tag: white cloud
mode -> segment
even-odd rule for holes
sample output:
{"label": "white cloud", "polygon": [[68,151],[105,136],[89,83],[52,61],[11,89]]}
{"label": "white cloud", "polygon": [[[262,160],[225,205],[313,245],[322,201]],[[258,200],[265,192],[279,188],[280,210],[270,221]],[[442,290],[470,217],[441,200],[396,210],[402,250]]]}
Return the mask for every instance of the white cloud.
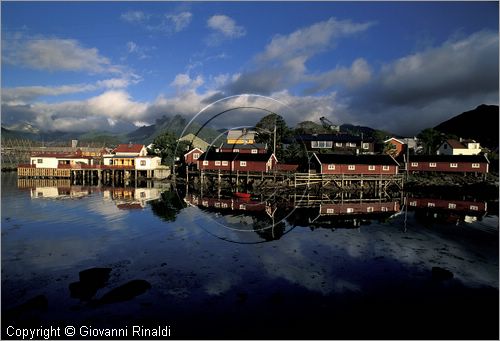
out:
{"label": "white cloud", "polygon": [[70,39],[53,39],[49,38],[29,39],[23,40],[18,40],[14,42],[6,44],[2,58],[2,61],[10,64],[23,66],[38,70],[59,71],[87,71],[93,73],[118,73],[122,72],[120,67],[111,64],[110,60],[99,53],[98,49],[83,47],[78,41]]}
{"label": "white cloud", "polygon": [[166,14],[165,16],[173,25],[174,31],[177,32],[181,31],[187,27],[190,23],[192,18],[192,13],[188,12],[180,12],[182,13],[174,14]]}
{"label": "white cloud", "polygon": [[150,16],[141,11],[127,11],[129,12],[122,13],[121,16],[122,19],[130,23],[141,23],[147,21],[149,17]]}
{"label": "white cloud", "polygon": [[145,59],[150,57],[146,52],[146,51],[152,49],[150,48],[146,48],[138,46],[135,42],[131,41],[130,41],[126,43],[127,52],[130,54],[134,54],[135,55],[140,59]]}
{"label": "white cloud", "polygon": [[214,15],[207,20],[207,26],[214,31],[214,32],[209,35],[206,40],[207,44],[212,46],[220,44],[223,40],[240,38],[246,34],[246,29],[242,26],[237,25],[235,21],[231,18],[225,15]]}
{"label": "white cloud", "polygon": [[246,31],[244,27],[236,25],[236,22],[231,18],[225,15],[214,15],[208,19],[207,23],[208,27],[221,33],[228,38],[237,38],[245,35]]}
{"label": "white cloud", "polygon": [[171,83],[170,85],[175,87],[179,90],[180,89],[195,89],[202,85],[204,82],[203,78],[200,74],[195,78],[192,79],[188,74],[182,73],[181,74],[177,74],[175,78]]}
{"label": "white cloud", "polygon": [[338,20],[334,18],[330,18],[329,20],[316,23],[312,25],[295,31],[288,35],[276,35],[266,47],[265,51],[256,57],[261,61],[267,61],[277,59],[291,59],[300,56],[305,56],[309,57],[331,46],[335,39],[367,30],[373,23],[353,23],[348,20]]}

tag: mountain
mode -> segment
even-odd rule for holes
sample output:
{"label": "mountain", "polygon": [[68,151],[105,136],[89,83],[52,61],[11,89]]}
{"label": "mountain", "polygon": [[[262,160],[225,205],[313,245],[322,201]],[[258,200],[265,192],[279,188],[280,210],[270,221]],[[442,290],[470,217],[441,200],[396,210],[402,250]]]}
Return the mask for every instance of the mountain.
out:
{"label": "mountain", "polygon": [[446,134],[454,135],[466,139],[473,139],[479,142],[483,146],[493,149],[499,146],[499,133],[499,105],[488,105],[482,104],[472,110],[464,112],[434,127],[434,129]]}
{"label": "mountain", "polygon": [[[176,115],[172,117],[164,116],[156,120],[155,124],[141,127],[127,134],[126,138],[133,142],[148,144],[152,142],[154,138],[166,132],[171,132],[178,138],[182,137],[181,134],[190,121],[180,115]],[[186,130],[183,135],[186,135],[192,133],[196,135],[207,142],[210,142],[216,138],[219,134],[217,131],[208,127],[203,127],[199,124],[193,121]]]}

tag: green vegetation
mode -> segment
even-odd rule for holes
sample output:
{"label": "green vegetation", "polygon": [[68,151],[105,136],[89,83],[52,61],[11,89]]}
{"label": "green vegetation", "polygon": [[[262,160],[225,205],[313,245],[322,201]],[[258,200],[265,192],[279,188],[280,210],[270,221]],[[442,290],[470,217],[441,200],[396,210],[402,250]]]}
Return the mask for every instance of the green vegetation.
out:
{"label": "green vegetation", "polygon": [[160,156],[162,159],[162,164],[168,165],[172,165],[176,158],[182,159],[184,154],[189,147],[189,142],[185,141],[177,142],[176,136],[169,132],[165,132],[165,133],[156,137],[153,141],[153,145],[151,149],[148,149],[148,154]]}

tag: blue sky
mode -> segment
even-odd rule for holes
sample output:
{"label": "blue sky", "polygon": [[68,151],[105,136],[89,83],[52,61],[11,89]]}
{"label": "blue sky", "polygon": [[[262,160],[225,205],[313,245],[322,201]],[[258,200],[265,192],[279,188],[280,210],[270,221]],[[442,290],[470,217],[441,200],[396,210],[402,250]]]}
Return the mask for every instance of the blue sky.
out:
{"label": "blue sky", "polygon": [[[10,128],[29,123],[42,130],[86,131],[91,130],[124,131],[155,122],[160,116],[179,114],[190,118],[213,101],[240,94],[254,94],[262,96],[241,96],[219,101],[218,109],[247,104],[269,108],[281,114],[291,127],[302,120],[318,121],[324,115],[334,122],[367,125],[402,134],[411,134],[483,103],[498,105],[498,2],[172,2],[4,2],[2,9],[2,125]],[[259,117],[233,112],[218,124],[226,126],[255,124]]]}

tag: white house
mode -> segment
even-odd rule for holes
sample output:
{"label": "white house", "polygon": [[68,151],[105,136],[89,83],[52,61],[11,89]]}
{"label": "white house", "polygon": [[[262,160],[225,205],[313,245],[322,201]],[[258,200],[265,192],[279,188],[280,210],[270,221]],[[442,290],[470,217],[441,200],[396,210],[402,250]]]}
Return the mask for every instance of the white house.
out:
{"label": "white house", "polygon": [[91,158],[82,156],[78,154],[52,153],[42,153],[30,156],[30,164],[35,166],[37,168],[58,168],[59,165],[64,165],[93,164],[93,159]]}
{"label": "white house", "polygon": [[454,139],[448,139],[441,144],[438,149],[437,152],[438,155],[478,155],[481,151],[480,143],[473,140],[462,140],[458,141]]}

